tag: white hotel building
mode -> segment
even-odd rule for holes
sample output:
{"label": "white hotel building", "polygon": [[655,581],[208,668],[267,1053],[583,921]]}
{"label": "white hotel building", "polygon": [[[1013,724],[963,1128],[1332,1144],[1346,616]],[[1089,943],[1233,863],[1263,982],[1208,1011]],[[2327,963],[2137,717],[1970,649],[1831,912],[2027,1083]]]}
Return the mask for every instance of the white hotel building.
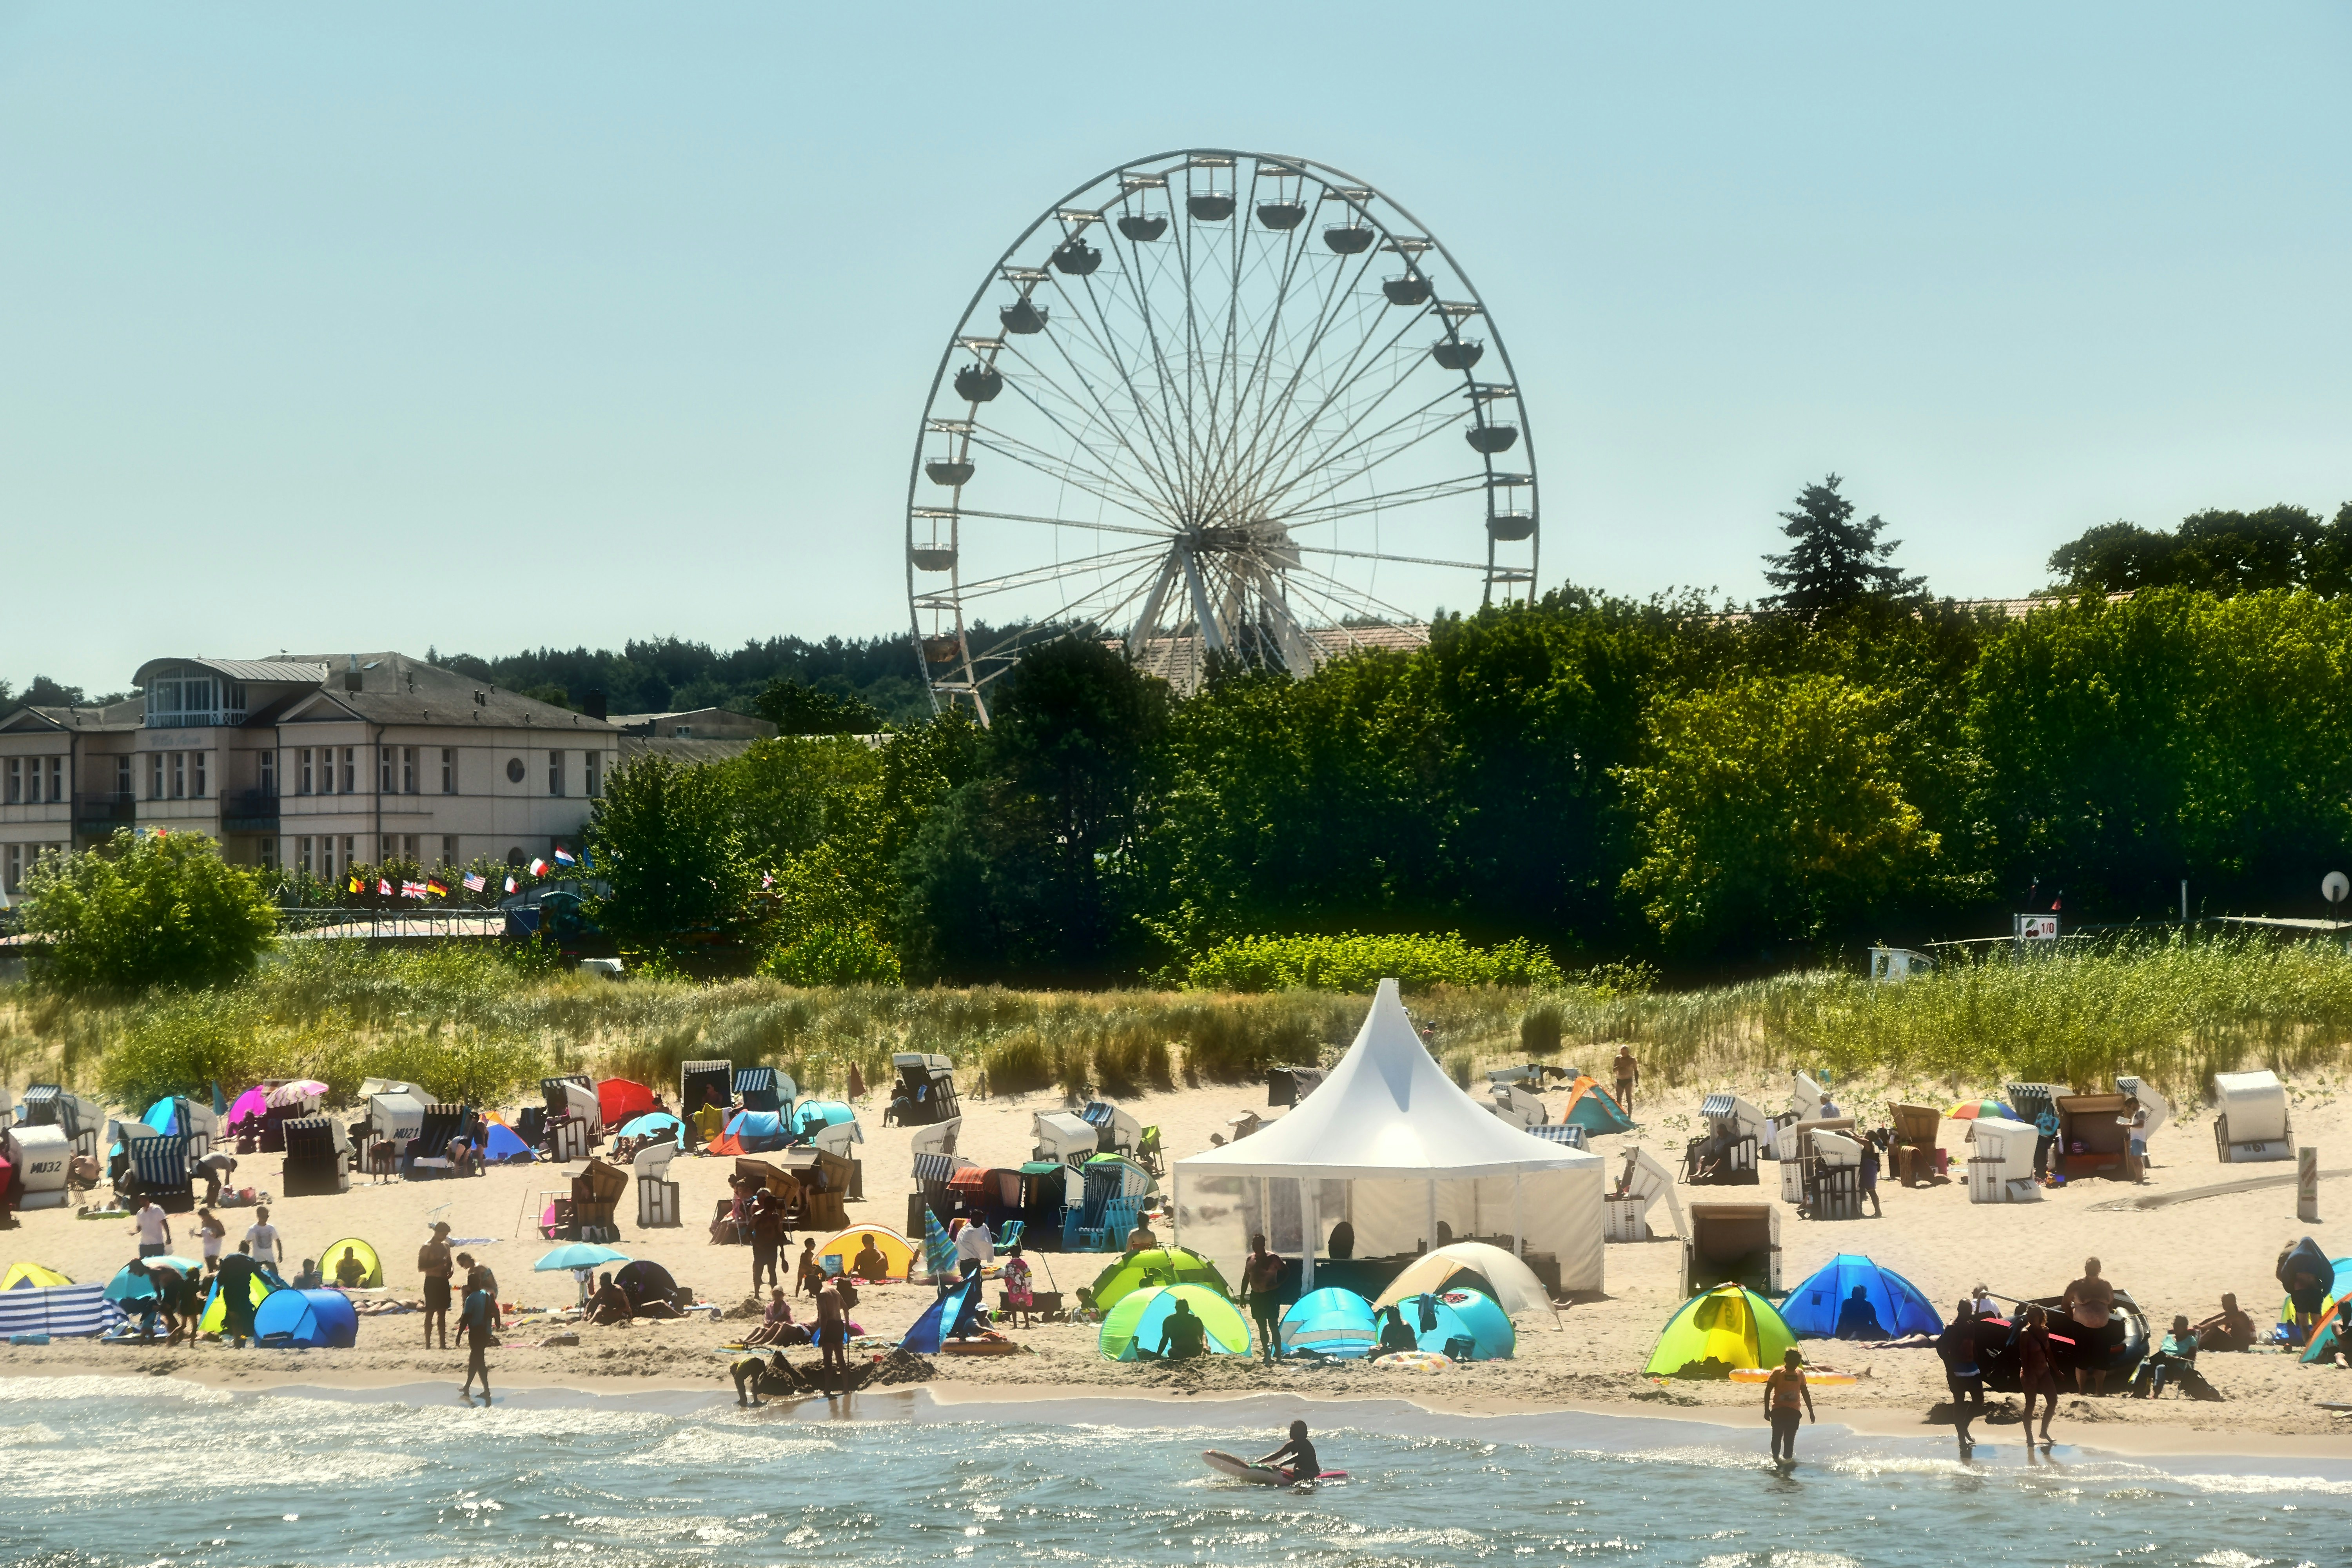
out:
{"label": "white hotel building", "polygon": [[601,716],[572,712],[394,652],[236,660],[180,658],[150,661],[136,672],[137,697],[106,708],[24,708],[0,718],[0,890],[13,898],[40,851],[93,845],[122,826],[153,826],[212,837],[237,864],[287,864],[329,879],[354,864],[396,858],[457,868],[485,855],[517,865],[578,845],[593,800],[619,760],[622,731]]}

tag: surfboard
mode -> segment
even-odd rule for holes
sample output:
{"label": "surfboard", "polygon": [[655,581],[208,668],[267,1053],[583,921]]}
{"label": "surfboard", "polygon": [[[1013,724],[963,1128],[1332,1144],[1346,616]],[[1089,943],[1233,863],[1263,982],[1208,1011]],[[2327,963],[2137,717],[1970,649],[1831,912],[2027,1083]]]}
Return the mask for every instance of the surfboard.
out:
{"label": "surfboard", "polygon": [[[1293,1478],[1286,1472],[1268,1467],[1255,1465],[1224,1451],[1203,1450],[1202,1458],[1211,1468],[1228,1477],[1252,1484],[1277,1486],[1293,1484]],[[1343,1470],[1323,1470],[1315,1479],[1318,1480],[1345,1479],[1349,1474]]]}

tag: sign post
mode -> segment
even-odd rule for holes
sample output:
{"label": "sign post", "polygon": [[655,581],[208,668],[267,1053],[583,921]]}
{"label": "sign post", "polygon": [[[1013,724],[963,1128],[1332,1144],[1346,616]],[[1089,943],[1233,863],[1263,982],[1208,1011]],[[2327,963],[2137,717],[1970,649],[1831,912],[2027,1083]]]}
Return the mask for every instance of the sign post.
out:
{"label": "sign post", "polygon": [[2317,1190],[2319,1176],[2318,1154],[2316,1149],[2307,1144],[2298,1148],[2296,1179],[2298,1221],[2306,1224],[2318,1224],[2319,1220]]}

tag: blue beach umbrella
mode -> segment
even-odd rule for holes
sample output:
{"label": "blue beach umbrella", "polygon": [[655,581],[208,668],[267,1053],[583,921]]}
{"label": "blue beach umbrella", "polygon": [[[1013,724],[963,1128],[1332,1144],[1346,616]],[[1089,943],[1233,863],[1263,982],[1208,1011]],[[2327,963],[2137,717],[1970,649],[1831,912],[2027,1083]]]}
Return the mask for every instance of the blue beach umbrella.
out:
{"label": "blue beach umbrella", "polygon": [[570,1243],[552,1249],[534,1263],[534,1272],[566,1271],[597,1268],[608,1263],[625,1263],[629,1261],[627,1255],[613,1248],[597,1244]]}

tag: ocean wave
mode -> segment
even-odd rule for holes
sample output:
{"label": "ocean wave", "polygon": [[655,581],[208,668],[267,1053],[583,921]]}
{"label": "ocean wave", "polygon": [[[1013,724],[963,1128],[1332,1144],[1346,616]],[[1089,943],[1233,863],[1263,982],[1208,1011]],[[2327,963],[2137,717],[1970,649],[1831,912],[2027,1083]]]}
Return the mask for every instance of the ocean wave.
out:
{"label": "ocean wave", "polygon": [[624,1457],[619,1463],[637,1467],[676,1467],[687,1468],[715,1464],[768,1464],[793,1458],[839,1451],[838,1445],[827,1439],[773,1436],[747,1429],[697,1426],[668,1433],[656,1448]]}

